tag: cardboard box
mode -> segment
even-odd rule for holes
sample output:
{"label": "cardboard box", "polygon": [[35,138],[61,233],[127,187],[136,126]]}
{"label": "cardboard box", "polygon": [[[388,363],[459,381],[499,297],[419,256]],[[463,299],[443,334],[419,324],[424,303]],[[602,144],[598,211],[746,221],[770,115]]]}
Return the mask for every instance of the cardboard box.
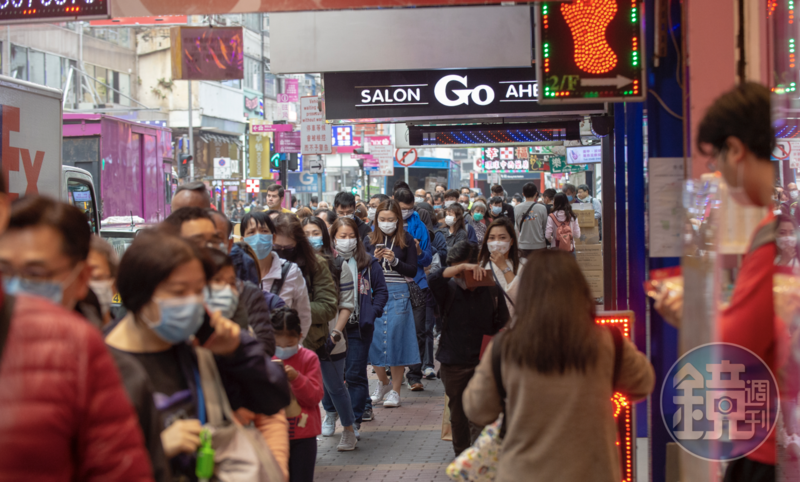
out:
{"label": "cardboard box", "polygon": [[582,271],[603,270],[603,262],[602,249],[602,245],[584,245],[576,246],[576,259]]}
{"label": "cardboard box", "polygon": [[589,270],[587,271],[582,271],[588,283],[593,297],[596,298],[600,298],[604,296],[603,270]]}
{"label": "cardboard box", "polygon": [[594,210],[576,210],[573,212],[577,215],[579,227],[583,230],[585,228],[589,228],[596,227],[596,221],[595,214]]}
{"label": "cardboard box", "polygon": [[599,227],[595,226],[596,227],[586,228],[581,227],[581,234],[580,238],[575,238],[576,247],[580,245],[600,245],[600,232]]}

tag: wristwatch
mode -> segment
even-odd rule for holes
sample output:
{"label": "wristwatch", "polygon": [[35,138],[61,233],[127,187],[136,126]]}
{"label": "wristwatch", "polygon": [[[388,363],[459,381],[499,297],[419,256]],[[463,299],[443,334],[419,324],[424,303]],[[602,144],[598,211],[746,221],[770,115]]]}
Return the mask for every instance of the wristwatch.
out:
{"label": "wristwatch", "polygon": [[505,274],[512,271],[514,269],[511,267],[507,267],[506,269],[502,270],[502,273]]}
{"label": "wristwatch", "polygon": [[334,342],[338,343],[342,338],[342,333],[337,330],[332,330],[332,335]]}

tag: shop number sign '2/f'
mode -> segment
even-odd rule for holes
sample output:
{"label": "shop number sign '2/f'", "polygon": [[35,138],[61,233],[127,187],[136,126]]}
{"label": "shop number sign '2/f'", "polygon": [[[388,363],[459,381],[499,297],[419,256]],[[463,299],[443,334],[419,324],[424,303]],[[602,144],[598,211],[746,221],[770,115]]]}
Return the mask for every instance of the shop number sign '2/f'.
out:
{"label": "shop number sign '2/f'", "polygon": [[537,9],[536,49],[537,53],[537,77],[541,83],[538,93],[539,103],[582,103],[644,100],[645,94],[645,69],[642,7],[638,0],[575,0],[571,3],[553,2],[543,2]]}

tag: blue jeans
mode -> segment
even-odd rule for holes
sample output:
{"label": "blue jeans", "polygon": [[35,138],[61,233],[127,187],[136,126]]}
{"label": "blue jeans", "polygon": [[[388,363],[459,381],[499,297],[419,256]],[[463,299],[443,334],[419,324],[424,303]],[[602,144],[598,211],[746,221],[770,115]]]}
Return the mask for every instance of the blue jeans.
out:
{"label": "blue jeans", "polygon": [[324,388],[324,396],[322,400],[323,406],[327,412],[335,412],[339,414],[340,421],[343,427],[351,426],[354,422],[354,418],[350,394],[344,384],[344,373],[346,358],[334,361],[320,359],[320,365]]}
{"label": "blue jeans", "polygon": [[348,348],[346,354],[344,374],[352,406],[352,412],[357,425],[361,424],[364,411],[367,407],[371,408],[371,400],[369,396],[369,384],[367,373],[368,356],[373,337],[374,327],[370,326],[359,329],[348,330]]}

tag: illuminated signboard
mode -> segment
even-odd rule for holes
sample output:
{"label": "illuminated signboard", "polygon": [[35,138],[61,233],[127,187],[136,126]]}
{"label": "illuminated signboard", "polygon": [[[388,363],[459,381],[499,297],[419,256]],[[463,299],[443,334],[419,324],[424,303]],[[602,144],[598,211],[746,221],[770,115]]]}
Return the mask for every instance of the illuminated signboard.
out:
{"label": "illuminated signboard", "polygon": [[243,79],[243,29],[239,27],[172,27],[171,35],[172,78],[182,80],[210,80],[215,81]]}
{"label": "illuminated signboard", "polygon": [[491,147],[482,149],[482,159],[477,159],[474,165],[474,170],[480,172],[515,173],[522,173],[531,171],[530,154],[530,147]]}
{"label": "illuminated signboard", "polygon": [[536,49],[537,53],[537,77],[542,84],[539,90],[539,102],[543,104],[630,101],[644,100],[645,94],[645,72],[642,4],[637,0],[576,0],[570,3],[544,2],[537,9]]}
{"label": "illuminated signboard", "polygon": [[566,159],[568,164],[574,165],[581,164],[600,163],[602,160],[602,147],[599,145],[594,145],[592,146],[568,147],[566,149]]}
{"label": "illuminated signboard", "polygon": [[[612,398],[613,407],[615,420],[618,432],[617,445],[619,447],[622,478],[622,482],[633,482],[633,436],[632,405],[621,393],[615,393]],[[614,325],[620,330],[624,337],[630,339],[631,335],[631,328],[634,322],[634,313],[630,311],[599,312],[596,317],[596,323],[603,325]]]}
{"label": "illuminated signboard", "polygon": [[59,21],[109,18],[109,0],[0,0],[0,24],[19,23],[37,21]]}

